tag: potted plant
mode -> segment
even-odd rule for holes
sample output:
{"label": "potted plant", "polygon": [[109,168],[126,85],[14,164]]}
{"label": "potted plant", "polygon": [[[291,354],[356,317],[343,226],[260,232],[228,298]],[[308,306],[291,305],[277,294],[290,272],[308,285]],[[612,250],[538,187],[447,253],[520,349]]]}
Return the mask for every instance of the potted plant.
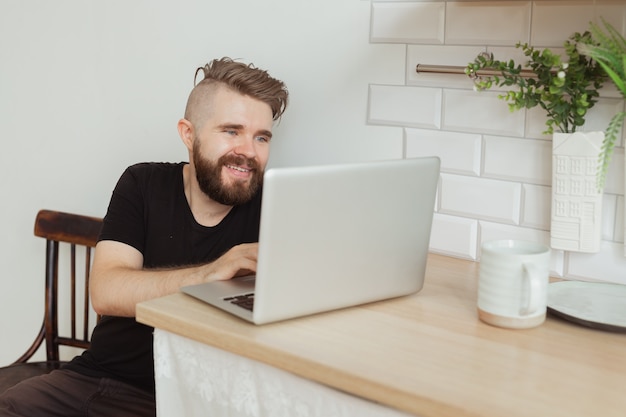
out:
{"label": "potted plant", "polygon": [[[560,55],[554,53],[548,48],[539,50],[528,44],[517,43],[516,47],[521,48],[529,60],[525,68],[511,60],[503,61],[494,59],[493,54],[480,54],[473,63],[468,64],[465,71],[474,81],[476,90],[489,89],[495,85],[502,87],[518,87],[498,96],[508,102],[511,111],[540,106],[547,114],[545,134],[551,134],[555,132],[571,133],[584,124],[587,111],[597,102],[598,92],[607,76],[595,61],[579,52],[579,46],[593,43],[591,32],[573,34],[564,44],[567,61],[563,62]],[[482,76],[479,72],[486,69],[491,70],[495,75]]]}
{"label": "potted plant", "polygon": [[[602,18],[603,29],[598,24],[590,23],[590,29],[594,42],[580,46],[580,53],[593,59],[598,63],[618,89],[624,99],[626,99],[626,39],[611,25]],[[600,156],[601,172],[600,171],[602,185],[604,182],[617,137],[623,124],[624,118],[626,118],[626,112],[620,110],[611,120],[605,132],[605,138],[602,147]]]}
{"label": "potted plant", "polygon": [[602,189],[599,185],[598,157],[604,137],[604,132],[576,132],[584,124],[587,112],[597,101],[600,89],[608,76],[593,58],[580,53],[579,46],[594,44],[591,32],[575,33],[564,42],[566,61],[548,48],[541,50],[527,44],[518,43],[516,47],[522,49],[529,61],[523,66],[512,61],[495,60],[492,54],[480,54],[464,71],[474,80],[475,90],[486,90],[494,86],[512,88],[498,97],[508,102],[511,111],[540,106],[547,115],[545,134],[551,134],[553,143],[552,209],[551,218],[551,246],[556,249],[585,252],[596,252],[600,250]]}

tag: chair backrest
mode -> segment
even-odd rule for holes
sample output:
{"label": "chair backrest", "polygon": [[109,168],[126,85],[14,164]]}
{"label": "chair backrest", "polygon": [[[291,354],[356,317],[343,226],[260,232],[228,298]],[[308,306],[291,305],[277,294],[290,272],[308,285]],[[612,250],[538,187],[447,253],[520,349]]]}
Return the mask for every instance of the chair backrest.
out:
{"label": "chair backrest", "polygon": [[[17,362],[26,362],[36,351],[45,339],[47,361],[59,361],[59,346],[63,345],[86,349],[90,344],[89,339],[91,327],[89,321],[90,314],[89,281],[92,249],[96,245],[102,225],[102,218],[46,210],[42,210],[37,214],[34,230],[34,235],[46,239],[45,276],[45,307],[44,322],[37,338],[29,349]],[[67,268],[63,270],[69,277],[63,286],[68,288],[70,304],[69,313],[69,334],[63,336],[59,335],[59,254],[69,252],[69,258]],[[77,296],[77,288],[82,288],[83,296]],[[67,246],[69,251],[59,250],[63,246]],[[80,304],[77,309],[77,300],[81,300]],[[84,268],[81,273],[79,268]]]}

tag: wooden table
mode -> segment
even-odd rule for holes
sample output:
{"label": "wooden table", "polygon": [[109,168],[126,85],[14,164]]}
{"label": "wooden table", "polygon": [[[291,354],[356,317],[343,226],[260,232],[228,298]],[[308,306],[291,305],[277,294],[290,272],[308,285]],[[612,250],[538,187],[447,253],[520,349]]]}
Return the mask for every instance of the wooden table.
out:
{"label": "wooden table", "polygon": [[479,263],[431,254],[428,261],[426,282],[423,290],[415,295],[263,326],[251,325],[181,293],[141,303],[137,308],[137,321],[288,371],[304,378],[404,411],[425,417],[492,416],[496,417],[531,416],[626,416],[626,335],[594,330],[550,316],[541,327],[524,330],[501,329],[479,322],[476,310],[476,292]]}

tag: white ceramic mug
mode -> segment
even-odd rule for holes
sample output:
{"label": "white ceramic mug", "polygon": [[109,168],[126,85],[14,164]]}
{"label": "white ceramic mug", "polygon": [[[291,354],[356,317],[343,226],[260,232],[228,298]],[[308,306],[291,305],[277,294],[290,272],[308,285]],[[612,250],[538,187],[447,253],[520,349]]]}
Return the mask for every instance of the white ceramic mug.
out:
{"label": "white ceramic mug", "polygon": [[550,248],[540,243],[517,240],[494,240],[483,243],[481,250],[480,270],[478,288],[478,315],[481,320],[494,326],[520,329],[538,326],[545,321],[547,300],[547,287],[549,279]]}

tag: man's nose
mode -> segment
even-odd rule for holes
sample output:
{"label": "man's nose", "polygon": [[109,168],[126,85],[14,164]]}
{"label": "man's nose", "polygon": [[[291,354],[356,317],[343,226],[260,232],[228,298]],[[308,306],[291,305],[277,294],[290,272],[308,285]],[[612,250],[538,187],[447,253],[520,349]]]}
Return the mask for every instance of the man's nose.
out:
{"label": "man's nose", "polygon": [[253,138],[242,137],[235,146],[234,151],[236,154],[243,155],[250,158],[256,156],[256,150],[254,146],[254,142]]}

